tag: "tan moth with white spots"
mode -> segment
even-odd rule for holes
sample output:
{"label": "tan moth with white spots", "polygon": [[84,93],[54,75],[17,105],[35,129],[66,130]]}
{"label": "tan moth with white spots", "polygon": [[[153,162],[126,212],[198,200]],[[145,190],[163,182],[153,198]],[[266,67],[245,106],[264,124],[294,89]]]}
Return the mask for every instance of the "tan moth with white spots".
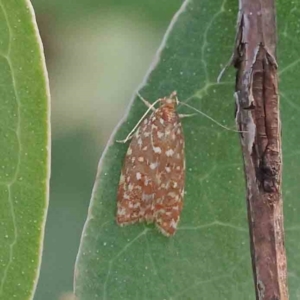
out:
{"label": "tan moth with white spots", "polygon": [[175,234],[183,205],[185,174],[184,138],[180,118],[176,111],[176,107],[178,103],[176,92],[172,92],[170,96],[159,99],[160,106],[147,118],[145,118],[133,136],[126,155],[125,160],[120,179],[117,197],[117,210],[116,221],[120,226],[141,222],[154,223],[161,232],[167,236],[171,236]]}

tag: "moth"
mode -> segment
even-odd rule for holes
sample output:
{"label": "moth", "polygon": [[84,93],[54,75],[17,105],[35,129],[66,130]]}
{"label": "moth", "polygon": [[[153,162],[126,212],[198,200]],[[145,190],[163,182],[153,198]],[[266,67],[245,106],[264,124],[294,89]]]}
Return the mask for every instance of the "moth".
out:
{"label": "moth", "polygon": [[116,222],[121,226],[132,224],[139,222],[155,223],[160,232],[166,236],[171,236],[175,234],[178,224],[183,205],[185,178],[185,154],[184,149],[185,145],[183,131],[179,115],[176,111],[178,100],[175,90],[167,97],[158,99],[159,107],[155,109],[153,105],[148,104],[153,110],[152,114],[144,119],[137,129],[133,136],[127,151],[123,167],[121,173],[117,196],[117,207]]}

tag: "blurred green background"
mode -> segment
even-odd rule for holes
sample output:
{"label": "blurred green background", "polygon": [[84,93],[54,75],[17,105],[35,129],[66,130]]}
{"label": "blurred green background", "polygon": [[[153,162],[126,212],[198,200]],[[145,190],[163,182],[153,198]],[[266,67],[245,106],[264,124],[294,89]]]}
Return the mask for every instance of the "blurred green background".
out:
{"label": "blurred green background", "polygon": [[182,3],[182,0],[76,0],[33,0],[32,2],[45,49],[46,61],[49,74],[52,100],[52,163],[50,199],[40,279],[34,300],[50,300],[62,299],[72,290],[73,276],[73,269],[83,227],[85,220],[98,162],[102,151],[113,129],[122,116],[134,91],[141,82],[151,62],[172,17]]}

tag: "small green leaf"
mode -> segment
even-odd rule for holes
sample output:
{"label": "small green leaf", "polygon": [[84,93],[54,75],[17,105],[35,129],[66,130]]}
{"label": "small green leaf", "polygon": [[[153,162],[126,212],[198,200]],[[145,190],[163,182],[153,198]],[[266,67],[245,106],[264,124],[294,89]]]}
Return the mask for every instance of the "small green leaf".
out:
{"label": "small green leaf", "polygon": [[43,53],[33,11],[29,1],[19,0],[0,0],[0,7],[0,299],[18,299],[23,300],[32,298],[39,273],[46,212],[48,204],[49,176],[50,172],[50,125],[49,88]]}
{"label": "small green leaf", "polygon": [[[152,225],[138,224],[120,228],[115,222],[117,188],[124,158],[128,145],[118,144],[115,140],[124,139],[147,109],[137,97],[124,120],[113,135],[101,159],[75,268],[75,291],[80,300],[97,299],[235,299],[255,299],[250,256],[243,167],[238,134],[225,130],[200,115],[182,119],[186,143],[186,160],[187,164],[186,193],[179,228],[174,238],[165,238]],[[223,1],[197,0],[184,2],[178,16],[174,20],[151,69],[141,88],[141,95],[151,102],[177,89],[180,101],[186,101],[228,127],[234,128],[234,69],[229,69],[219,85],[216,81],[222,68],[228,61],[233,50],[238,3],[233,0]],[[292,97],[296,98],[298,86],[294,76],[288,76],[279,87],[291,103],[283,102],[282,106],[283,130],[290,133],[283,140],[285,159],[284,176],[285,202],[289,201],[286,220],[288,247],[290,238],[294,240],[294,251],[300,248],[296,238],[290,232],[298,233],[299,229],[296,217],[300,205],[297,199],[300,189],[295,182],[300,165],[299,152],[293,148],[300,142],[298,129],[295,123],[298,106]],[[279,22],[279,36],[285,39],[296,34],[299,15],[280,19],[282,15],[288,14],[294,7],[282,0],[277,3]],[[286,75],[288,70],[295,73],[298,60],[296,48],[287,59],[281,58],[287,54],[282,41],[280,45],[280,65]],[[295,276],[295,282],[291,281],[291,295],[296,295],[299,258],[288,251],[294,264],[290,266]],[[194,112],[180,105],[177,112],[184,113]]]}

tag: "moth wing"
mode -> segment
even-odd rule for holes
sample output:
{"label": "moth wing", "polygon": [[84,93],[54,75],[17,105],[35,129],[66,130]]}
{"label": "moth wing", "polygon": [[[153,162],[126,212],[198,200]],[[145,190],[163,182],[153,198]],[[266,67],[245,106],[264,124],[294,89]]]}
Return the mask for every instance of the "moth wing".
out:
{"label": "moth wing", "polygon": [[[159,134],[153,134],[153,139],[154,145],[157,144],[161,145],[162,151],[160,157],[160,163],[158,169],[157,168],[158,187],[155,199],[155,213],[154,217],[156,225],[161,232],[166,236],[170,236],[175,234],[180,217],[180,214],[183,206],[183,202],[185,178],[185,165],[184,140],[183,131],[179,116],[176,113],[176,117],[172,125],[172,126],[165,128],[164,132],[164,136],[159,139]],[[158,132],[164,128],[157,128]]]}
{"label": "moth wing", "polygon": [[132,139],[127,151],[123,167],[119,184],[117,198],[117,211],[116,220],[119,225],[126,225],[144,221],[153,222],[155,192],[157,189],[155,178],[155,170],[154,166],[151,162],[156,161],[155,154],[151,146],[151,134],[153,119],[155,122],[155,112],[148,118],[146,118],[137,130]]}

